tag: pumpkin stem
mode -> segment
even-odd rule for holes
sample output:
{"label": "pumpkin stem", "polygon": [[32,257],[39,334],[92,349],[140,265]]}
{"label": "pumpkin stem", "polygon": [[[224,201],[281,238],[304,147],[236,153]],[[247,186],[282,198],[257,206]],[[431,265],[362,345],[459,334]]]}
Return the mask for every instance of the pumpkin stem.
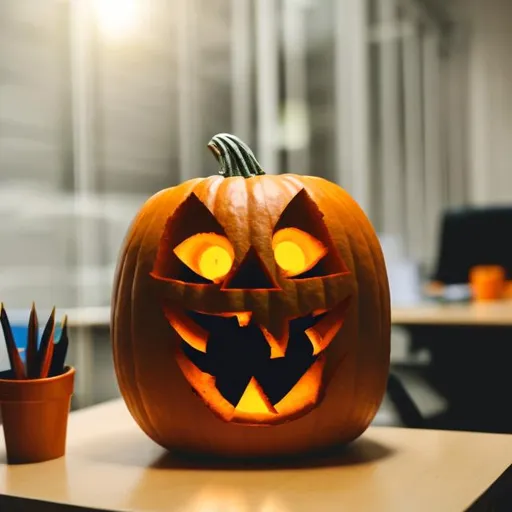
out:
{"label": "pumpkin stem", "polygon": [[264,175],[265,173],[250,148],[241,140],[232,134],[222,133],[214,136],[209,142],[208,147],[212,152],[220,165],[219,174],[225,177],[243,176],[245,178],[249,178],[258,175]]}

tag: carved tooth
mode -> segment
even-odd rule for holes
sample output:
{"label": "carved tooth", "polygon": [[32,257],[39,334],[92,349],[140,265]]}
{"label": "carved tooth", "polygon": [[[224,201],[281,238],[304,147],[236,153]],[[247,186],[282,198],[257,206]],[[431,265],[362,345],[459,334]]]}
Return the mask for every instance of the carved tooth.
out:
{"label": "carved tooth", "polygon": [[334,321],[326,317],[327,319],[323,319],[316,325],[306,330],[305,332],[312,344],[313,348],[313,355],[317,355],[328,347],[338,332],[342,325],[344,320],[342,317],[338,318]]}
{"label": "carved tooth", "polygon": [[250,323],[252,315],[252,312],[238,312],[240,313],[235,313],[236,316],[240,327],[246,327]]}
{"label": "carved tooth", "polygon": [[288,344],[289,332],[288,326],[285,327],[284,332],[280,339],[278,339],[263,326],[259,326],[268,343],[271,349],[271,359],[285,356],[286,349]]}
{"label": "carved tooth", "polygon": [[235,409],[236,413],[247,414],[267,414],[269,413],[276,414],[277,412],[254,377],[252,377],[247,386]]}
{"label": "carved tooth", "polygon": [[218,313],[220,312],[215,313],[203,311],[197,311],[200,313],[205,315],[221,317],[225,318],[229,318],[236,317],[240,327],[246,327],[250,323],[252,316],[252,312],[248,311],[234,312],[227,312]]}
{"label": "carved tooth", "polygon": [[165,315],[171,325],[182,339],[193,348],[204,353],[206,352],[207,343],[209,335],[207,331],[200,326],[183,312],[177,309],[165,308]]}
{"label": "carved tooth", "polygon": [[327,315],[319,321],[312,327],[308,328],[305,332],[312,344],[313,348],[313,355],[317,355],[328,347],[342,326],[345,319],[345,314],[349,304],[350,298],[343,301],[333,310]]}
{"label": "carved tooth", "polygon": [[319,357],[282,400],[273,406],[279,415],[285,415],[296,414],[311,408],[317,403],[322,380],[323,369],[325,365],[325,356],[321,355]]}

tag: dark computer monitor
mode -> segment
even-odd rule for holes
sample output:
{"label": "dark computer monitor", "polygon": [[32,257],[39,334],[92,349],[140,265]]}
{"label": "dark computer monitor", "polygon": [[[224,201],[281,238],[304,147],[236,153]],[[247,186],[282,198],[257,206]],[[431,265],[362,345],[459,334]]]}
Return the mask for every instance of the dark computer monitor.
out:
{"label": "dark computer monitor", "polygon": [[441,224],[440,244],[437,268],[432,277],[434,281],[439,281],[445,284],[459,284],[468,282],[470,268],[476,265],[502,265],[506,270],[508,279],[512,279],[512,207],[467,207],[445,211]]}

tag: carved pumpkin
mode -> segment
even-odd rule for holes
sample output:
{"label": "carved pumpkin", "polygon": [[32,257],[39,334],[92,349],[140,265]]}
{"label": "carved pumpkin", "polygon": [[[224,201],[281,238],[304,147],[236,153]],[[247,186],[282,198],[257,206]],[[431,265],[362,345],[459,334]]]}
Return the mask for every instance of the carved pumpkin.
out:
{"label": "carved pumpkin", "polygon": [[220,175],[195,179],[157,193],[142,207],[129,230],[119,260],[113,295],[112,324],[114,360],[120,390],[134,419],[151,438],[166,448],[238,456],[259,456],[305,452],[356,438],[366,429],[376,413],[385,390],[389,366],[390,320],[388,283],[384,262],[376,235],[365,215],[345,191],[325,179],[288,174],[265,175],[250,149],[233,135],[219,134],[208,144],[220,163]]}

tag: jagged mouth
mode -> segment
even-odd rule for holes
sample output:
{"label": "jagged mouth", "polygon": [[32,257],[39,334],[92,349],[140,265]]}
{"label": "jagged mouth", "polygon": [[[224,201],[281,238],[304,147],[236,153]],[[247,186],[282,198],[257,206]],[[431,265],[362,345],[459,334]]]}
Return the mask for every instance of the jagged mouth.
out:
{"label": "jagged mouth", "polygon": [[183,373],[194,390],[214,412],[223,419],[230,422],[256,425],[271,425],[300,417],[316,405],[321,397],[323,369],[325,362],[324,353],[342,326],[349,303],[349,298],[342,301],[330,310],[316,310],[304,316],[289,319],[280,335],[276,336],[254,321],[249,311],[217,314],[182,309],[169,303],[164,309],[167,319],[182,340],[177,359]]}

